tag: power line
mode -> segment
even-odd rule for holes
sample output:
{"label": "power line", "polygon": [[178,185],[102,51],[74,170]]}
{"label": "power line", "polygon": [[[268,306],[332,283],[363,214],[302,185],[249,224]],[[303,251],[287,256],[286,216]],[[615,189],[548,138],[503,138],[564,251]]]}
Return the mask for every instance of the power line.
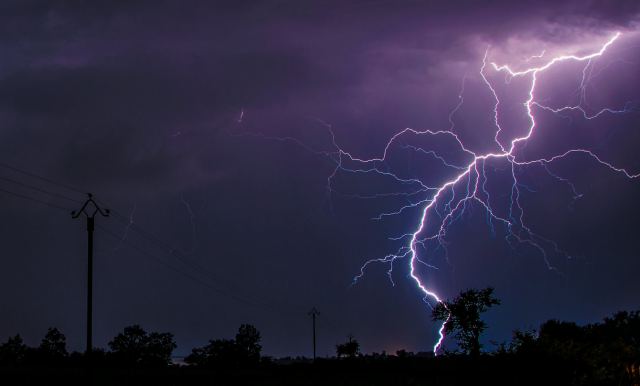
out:
{"label": "power line", "polygon": [[[172,265],[167,261],[151,253],[129,241],[124,239],[119,235],[112,231],[100,225],[95,226],[105,233],[136,251],[146,258],[153,260],[171,270],[221,295],[248,306],[261,308],[277,314],[291,316],[302,317],[303,313],[297,312],[285,311],[275,302],[264,299],[249,299],[241,296],[212,283],[219,282],[219,279],[211,276],[217,276],[201,265],[191,260],[187,259],[180,253],[178,249],[165,242],[159,237],[135,224],[130,224],[127,218],[121,214],[112,211],[120,221],[127,219],[127,225],[131,225],[133,230],[149,241],[160,247],[164,250],[168,250],[168,255],[175,258],[186,267],[203,276],[209,280],[203,280],[199,277],[193,274],[180,269]],[[39,199],[23,194],[0,188],[0,192],[40,204],[69,213],[70,209]],[[339,329],[334,324],[328,321],[326,318],[322,318],[329,327],[337,333]]]}
{"label": "power line", "polygon": [[51,179],[32,172],[27,171],[8,164],[0,161],[0,166],[13,171],[35,178],[45,181],[49,183],[66,189],[75,192],[75,193],[86,194],[86,192],[70,185],[58,182]]}
{"label": "power line", "polygon": [[[184,258],[178,249],[166,243],[159,237],[150,232],[146,231],[136,224],[130,224],[133,230],[149,241],[169,252],[169,255],[174,256],[183,264],[197,272],[206,276],[212,281],[217,281],[211,278],[212,273],[202,266],[194,262]],[[97,226],[101,230],[141,253],[147,257],[151,257],[171,269],[182,274],[219,293],[230,297],[249,305],[254,306],[266,307],[266,305],[248,300],[220,289],[209,284],[192,275],[179,270],[151,254],[125,240],[121,240],[121,237],[105,228],[101,226]],[[0,179],[29,189],[77,203],[84,202],[53,192],[6,177],[0,176]],[[75,192],[82,193],[80,190],[47,178],[0,162],[1,166],[20,173],[43,180],[52,184],[67,188]],[[69,209],[58,205],[23,194],[0,188],[0,192],[41,204],[67,212]],[[121,221],[128,218],[116,211],[112,211],[116,219]]]}
{"label": "power line", "polygon": [[[300,316],[303,313],[285,311],[280,309],[282,305],[266,299],[259,299],[249,300],[223,290],[206,282],[191,274],[181,271],[146,251],[123,239],[118,235],[101,226],[96,226],[101,230],[149,258],[152,258],[172,270],[182,274],[219,293],[251,306],[257,306],[281,314]],[[220,278],[205,267],[198,263],[185,257],[179,249],[169,244],[154,234],[129,221],[128,217],[112,209],[111,213],[118,220],[131,227],[132,230],[165,251],[187,267],[205,277],[211,282],[220,282]],[[85,191],[26,170],[1,162],[0,166],[27,176],[38,179],[79,194],[86,194]],[[83,202],[58,193],[53,192],[6,177],[0,177],[3,180],[42,193],[77,203]],[[67,208],[22,194],[0,188],[1,192],[42,204],[59,210],[70,211]],[[96,201],[101,205],[104,203]]]}
{"label": "power line", "polygon": [[25,195],[11,191],[1,188],[0,187],[0,192],[24,199],[39,203],[47,206],[53,208],[68,212],[71,211],[67,208],[38,199]]}
{"label": "power line", "polygon": [[41,188],[28,184],[6,177],[0,175],[0,180],[1,180],[33,190],[42,193],[76,203],[82,203],[82,201],[75,199],[69,197],[58,193],[49,191],[45,189]]}
{"label": "power line", "polygon": [[[219,278],[213,278],[211,271],[192,261],[186,259],[175,253],[177,249],[173,248],[167,244],[162,242],[155,236],[139,227],[133,230],[143,235],[149,240],[162,244],[166,248],[170,249],[169,255],[175,257],[178,261],[194,271],[206,277],[209,281],[204,281],[196,276],[181,270],[171,265],[167,262],[132,243],[126,240],[122,240],[120,236],[104,227],[97,225],[97,228],[126,245],[139,252],[146,257],[153,259],[171,270],[180,274],[222,295],[235,300],[249,306],[256,307],[269,310],[275,313],[299,316],[300,313],[284,311],[266,303],[264,299],[257,301],[244,298],[222,289],[218,286],[212,285],[211,282],[218,282]],[[0,192],[41,204],[49,207],[67,212],[71,212],[69,209],[42,200],[18,193],[0,188]]]}

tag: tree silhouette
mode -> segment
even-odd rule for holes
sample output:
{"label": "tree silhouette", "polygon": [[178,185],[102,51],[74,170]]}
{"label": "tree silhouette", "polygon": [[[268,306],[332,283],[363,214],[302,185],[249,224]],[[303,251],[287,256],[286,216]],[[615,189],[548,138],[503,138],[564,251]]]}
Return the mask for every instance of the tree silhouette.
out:
{"label": "tree silhouette", "polygon": [[240,357],[244,360],[250,363],[257,363],[259,360],[262,347],[259,343],[261,339],[261,336],[258,330],[253,325],[247,324],[242,324],[239,329],[236,335],[235,341]]}
{"label": "tree silhouette", "polygon": [[580,326],[572,322],[553,320],[546,321],[540,327],[539,334],[515,332],[511,350],[514,354],[528,358],[548,358],[557,363],[563,363],[565,367],[570,367],[576,379],[588,380],[594,384],[640,384],[640,312],[636,311],[631,312],[623,311],[615,314],[611,317],[605,318],[603,322]]}
{"label": "tree silhouette", "polygon": [[68,354],[66,347],[66,339],[65,335],[60,332],[57,328],[49,328],[38,349],[39,352],[48,358],[55,359],[65,358]]}
{"label": "tree silhouette", "polygon": [[108,343],[116,358],[126,363],[134,364],[157,365],[166,365],[170,362],[172,351],[177,347],[175,342],[171,333],[161,333],[153,332],[149,334],[137,324],[124,328],[123,332],[117,335],[113,340]]}
{"label": "tree silhouette", "polygon": [[358,341],[354,339],[352,335],[348,335],[348,341],[344,343],[336,345],[336,351],[338,358],[345,357],[356,357],[360,352],[360,346]]}
{"label": "tree silhouette", "polygon": [[[603,367],[608,365],[613,370],[609,375],[610,378],[616,378],[618,374],[625,373],[631,383],[636,385],[640,383],[640,311],[623,311],[615,313],[611,318],[605,318],[603,323],[595,325],[592,334],[598,336],[599,355],[594,355],[594,361],[597,360],[597,366]],[[617,364],[617,366],[610,366],[613,364]]]}
{"label": "tree silhouette", "polygon": [[493,288],[489,287],[481,290],[470,289],[462,292],[451,301],[444,301],[437,304],[432,313],[432,320],[443,321],[445,333],[455,333],[456,338],[459,346],[469,354],[474,357],[479,356],[482,345],[480,343],[480,336],[486,328],[486,323],[481,320],[480,314],[486,311],[494,305],[500,304],[500,300],[493,296]]}
{"label": "tree silhouette", "polygon": [[0,346],[0,364],[9,365],[14,365],[19,363],[23,361],[27,352],[28,348],[23,342],[22,338],[19,334],[12,337],[8,338],[8,340]]}

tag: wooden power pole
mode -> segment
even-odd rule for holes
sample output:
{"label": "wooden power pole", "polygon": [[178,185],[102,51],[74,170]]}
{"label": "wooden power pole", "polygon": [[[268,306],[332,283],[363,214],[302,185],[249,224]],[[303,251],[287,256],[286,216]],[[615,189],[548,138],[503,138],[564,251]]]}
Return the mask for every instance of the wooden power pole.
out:
{"label": "wooden power pole", "polygon": [[312,319],[313,343],[313,358],[315,362],[316,356],[316,317],[321,314],[317,310],[314,306],[311,311],[308,314]]}
{"label": "wooden power pole", "polygon": [[100,206],[95,202],[91,193],[88,193],[88,198],[83,205],[78,211],[73,211],[71,214],[74,219],[83,214],[86,218],[88,241],[88,262],[87,295],[87,311],[86,320],[87,325],[86,330],[87,334],[86,343],[86,354],[89,355],[92,351],[92,313],[93,303],[92,299],[93,285],[93,237],[95,225],[95,217],[98,213],[104,217],[109,217],[109,210],[100,208]]}

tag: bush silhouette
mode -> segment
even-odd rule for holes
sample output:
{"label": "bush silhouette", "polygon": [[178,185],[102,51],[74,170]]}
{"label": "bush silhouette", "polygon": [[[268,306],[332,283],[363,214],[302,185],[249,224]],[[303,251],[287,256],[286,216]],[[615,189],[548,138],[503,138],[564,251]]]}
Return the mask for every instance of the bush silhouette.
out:
{"label": "bush silhouette", "polygon": [[109,344],[115,359],[124,363],[131,364],[156,365],[166,365],[170,363],[171,358],[171,354],[176,347],[172,333],[158,333],[156,332],[148,333],[138,325],[133,325],[124,328],[123,332],[117,335]]}
{"label": "bush silhouette", "polygon": [[247,324],[242,324],[239,329],[234,339],[224,339],[210,340],[206,346],[199,348],[194,348],[191,354],[185,358],[185,362],[193,365],[211,367],[223,367],[251,366],[256,365],[259,361],[262,347],[259,343],[261,339],[260,333],[253,325]]}
{"label": "bush silhouette", "polygon": [[336,345],[336,353],[338,358],[347,357],[356,357],[360,352],[360,347],[359,342],[350,335],[347,342],[340,344]]}

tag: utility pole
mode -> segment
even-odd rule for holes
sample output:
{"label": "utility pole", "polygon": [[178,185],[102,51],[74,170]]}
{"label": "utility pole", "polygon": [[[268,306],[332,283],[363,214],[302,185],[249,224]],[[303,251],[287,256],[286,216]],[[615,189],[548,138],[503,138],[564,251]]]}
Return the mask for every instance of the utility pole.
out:
{"label": "utility pole", "polygon": [[316,356],[316,316],[321,315],[318,311],[314,306],[311,311],[307,314],[312,317],[313,338],[313,358],[315,362]]}
{"label": "utility pole", "polygon": [[92,351],[92,314],[93,270],[93,236],[95,225],[95,217],[97,213],[104,217],[108,217],[110,213],[108,209],[103,209],[95,202],[91,193],[88,193],[88,198],[80,209],[71,213],[72,218],[75,219],[84,214],[87,226],[88,246],[88,268],[87,291],[87,326],[86,330],[87,334],[86,343],[86,354],[89,355]]}

